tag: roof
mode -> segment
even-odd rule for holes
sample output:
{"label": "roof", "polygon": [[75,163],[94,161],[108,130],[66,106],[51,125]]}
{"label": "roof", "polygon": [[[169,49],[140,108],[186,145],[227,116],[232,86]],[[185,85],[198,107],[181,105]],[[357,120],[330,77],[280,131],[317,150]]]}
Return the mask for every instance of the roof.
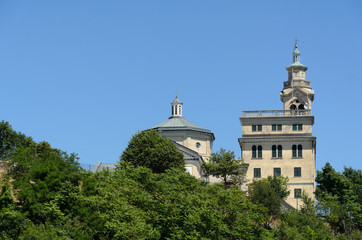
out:
{"label": "roof", "polygon": [[116,169],[117,164],[115,163],[106,163],[98,162],[94,167],[92,170],[93,173],[98,172],[103,170],[107,170],[114,171],[112,170]]}
{"label": "roof", "polygon": [[153,127],[152,128],[152,129],[169,130],[193,130],[212,134],[210,130],[206,129],[203,128],[187,120],[183,117],[179,116],[173,116],[175,117],[171,117],[165,121]]}
{"label": "roof", "polygon": [[308,67],[304,65],[299,62],[296,62],[292,64],[285,68],[287,69],[287,70],[291,68],[295,68],[293,67],[298,68],[302,68],[306,70],[308,69]]}
{"label": "roof", "polygon": [[178,99],[177,95],[176,97],[173,101],[172,104],[182,104],[182,102]]}

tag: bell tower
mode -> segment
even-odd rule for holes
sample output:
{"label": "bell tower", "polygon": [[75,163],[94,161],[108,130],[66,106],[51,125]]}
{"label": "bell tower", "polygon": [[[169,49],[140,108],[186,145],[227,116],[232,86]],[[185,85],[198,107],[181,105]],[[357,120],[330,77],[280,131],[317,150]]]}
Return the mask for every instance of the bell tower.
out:
{"label": "bell tower", "polygon": [[280,94],[283,105],[283,110],[311,110],[311,105],[314,98],[314,90],[312,90],[310,81],[306,80],[306,72],[308,67],[300,63],[300,54],[298,49],[297,40],[296,40],[294,49],[293,54],[293,63],[285,68],[288,72],[288,80],[284,82],[284,87]]}

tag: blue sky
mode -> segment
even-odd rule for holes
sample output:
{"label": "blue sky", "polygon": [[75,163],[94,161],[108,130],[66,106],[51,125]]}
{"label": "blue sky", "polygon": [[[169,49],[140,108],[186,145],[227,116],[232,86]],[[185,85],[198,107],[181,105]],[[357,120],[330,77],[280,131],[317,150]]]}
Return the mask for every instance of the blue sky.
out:
{"label": "blue sky", "polygon": [[242,111],[282,109],[279,94],[287,77],[285,67],[291,64],[295,36],[300,40],[301,62],[308,67],[307,77],[316,93],[312,112],[316,119],[312,134],[317,137],[317,170],[328,161],[338,170],[342,170],[344,165],[361,170],[361,156],[362,116],[361,98],[362,92],[362,3],[357,1],[79,1],[13,1],[1,0],[0,5],[0,43],[1,119],[10,122],[14,129],[32,137],[37,141],[49,141],[53,147],[79,154],[80,162],[94,164],[100,161],[108,163],[116,162],[133,134],[139,130],[148,129],[170,117],[170,104],[177,92],[184,105],[184,116],[195,124],[211,130],[215,133],[214,151],[223,148],[234,151],[240,157],[240,148],[237,140],[241,135],[241,126],[239,121]]}

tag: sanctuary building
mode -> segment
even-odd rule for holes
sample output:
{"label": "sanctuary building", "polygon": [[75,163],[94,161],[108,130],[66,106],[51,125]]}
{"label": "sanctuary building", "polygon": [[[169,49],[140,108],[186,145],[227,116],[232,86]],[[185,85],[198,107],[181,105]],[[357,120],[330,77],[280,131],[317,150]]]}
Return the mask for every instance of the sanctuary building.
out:
{"label": "sanctuary building", "polygon": [[164,137],[173,141],[178,149],[183,153],[186,162],[185,169],[192,175],[199,179],[208,180],[202,169],[202,163],[210,158],[212,150],[212,145],[215,138],[213,133],[209,130],[201,127],[189,121],[183,117],[183,103],[176,97],[171,104],[171,117],[165,121],[151,128],[156,130]]}
{"label": "sanctuary building", "polygon": [[250,181],[254,179],[266,178],[267,176],[280,175],[286,176],[290,179],[288,185],[291,192],[285,203],[297,209],[302,203],[301,196],[303,190],[313,199],[315,187],[316,137],[312,136],[312,127],[314,123],[314,117],[311,111],[314,98],[314,90],[312,90],[310,81],[306,80],[306,72],[308,68],[304,65],[300,63],[300,55],[296,42],[293,54],[293,62],[290,66],[286,67],[288,74],[288,80],[283,83],[284,85],[280,95],[281,100],[283,104],[283,110],[251,111],[243,111],[240,120],[242,127],[242,136],[239,141],[243,159],[248,166],[246,178]]}

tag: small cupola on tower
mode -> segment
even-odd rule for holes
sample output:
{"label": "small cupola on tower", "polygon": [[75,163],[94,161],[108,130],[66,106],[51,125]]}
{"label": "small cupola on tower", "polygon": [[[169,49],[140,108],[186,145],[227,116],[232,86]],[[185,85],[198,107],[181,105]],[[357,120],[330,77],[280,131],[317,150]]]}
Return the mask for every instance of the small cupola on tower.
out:
{"label": "small cupola on tower", "polygon": [[308,67],[300,63],[300,53],[298,49],[297,39],[294,46],[293,57],[293,63],[285,68],[288,72],[288,80],[284,82],[284,87],[280,94],[282,103],[284,104],[284,110],[311,110],[311,104],[314,99],[314,92],[311,87],[311,82],[306,79],[306,72]]}
{"label": "small cupola on tower", "polygon": [[171,105],[171,109],[172,115],[171,113],[171,118],[174,117],[182,117],[182,107],[183,103],[179,100],[177,96],[176,97],[172,102]]}
{"label": "small cupola on tower", "polygon": [[300,54],[297,47],[298,47],[296,42],[295,47],[295,49],[293,53],[293,63],[300,63]]}

